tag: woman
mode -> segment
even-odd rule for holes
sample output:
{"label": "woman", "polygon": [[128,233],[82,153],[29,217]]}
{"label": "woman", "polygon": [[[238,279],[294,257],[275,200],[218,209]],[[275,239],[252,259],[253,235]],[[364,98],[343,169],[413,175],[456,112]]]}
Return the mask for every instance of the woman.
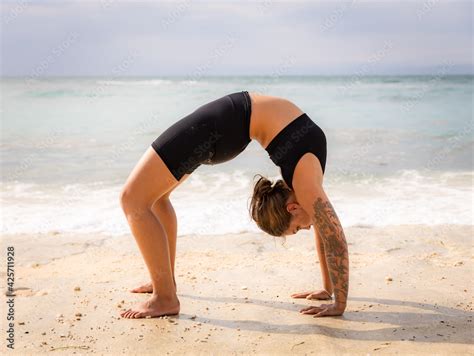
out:
{"label": "woman", "polygon": [[317,316],[340,315],[345,311],[348,289],[348,257],[346,240],[339,220],[322,187],[323,176],[326,160],[326,139],[322,130],[302,111],[287,99],[243,91],[230,94],[203,105],[170,127],[154,141],[141,158],[129,176],[121,193],[121,205],[151,276],[151,283],[131,291],[153,293],[149,300],[120,314],[126,318],[154,317],[179,313],[180,305],[176,292],[174,273],[177,231],[176,215],[169,199],[170,193],[178,186],[201,164],[216,164],[230,160],[243,151],[253,138],[268,152],[273,162],[280,167],[284,181],[279,180],[275,185],[262,177],[256,184],[251,206],[251,215],[259,227],[272,235],[283,236],[294,234],[300,229],[308,229],[313,226],[325,284],[325,291],[297,294],[292,297],[305,297],[321,299],[329,299],[334,291],[335,303],[306,308],[300,312]]}

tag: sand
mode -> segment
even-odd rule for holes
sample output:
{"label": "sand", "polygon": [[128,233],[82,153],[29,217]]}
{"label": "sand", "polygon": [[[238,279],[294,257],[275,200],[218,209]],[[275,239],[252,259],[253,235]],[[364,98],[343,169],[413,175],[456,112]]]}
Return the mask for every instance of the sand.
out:
{"label": "sand", "polygon": [[[317,354],[473,354],[473,226],[430,226],[353,227],[345,229],[350,253],[350,292],[347,310],[342,317],[317,318],[297,313],[301,308],[310,305],[320,305],[319,301],[297,300],[290,298],[291,293],[321,288],[321,278],[312,232],[305,231],[288,239],[284,245],[278,240],[263,234],[242,234],[218,236],[179,236],[176,275],[182,314],[176,317],[130,320],[119,318],[120,311],[146,299],[147,295],[132,294],[127,290],[147,281],[147,272],[131,235],[112,237],[99,237],[95,235],[64,235],[60,233],[38,236],[3,236],[3,253],[6,257],[6,245],[15,245],[14,354],[35,354],[53,351],[60,354]],[[6,303],[6,270],[4,257],[2,268],[2,306]],[[6,331],[7,321],[2,307],[2,330]],[[6,332],[1,337],[2,353],[6,348]]]}

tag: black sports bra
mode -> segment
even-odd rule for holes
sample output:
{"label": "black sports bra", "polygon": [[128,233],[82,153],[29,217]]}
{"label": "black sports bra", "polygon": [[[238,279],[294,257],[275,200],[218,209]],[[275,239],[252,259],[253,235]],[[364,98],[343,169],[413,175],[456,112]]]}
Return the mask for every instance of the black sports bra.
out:
{"label": "black sports bra", "polygon": [[309,118],[305,112],[291,122],[276,135],[265,149],[268,153],[271,159],[276,165],[280,167],[282,177],[287,185],[292,189],[292,180],[295,168],[299,160],[305,153],[310,152],[316,155],[320,162],[324,174],[325,169],[327,152],[327,146],[326,137],[322,129]]}

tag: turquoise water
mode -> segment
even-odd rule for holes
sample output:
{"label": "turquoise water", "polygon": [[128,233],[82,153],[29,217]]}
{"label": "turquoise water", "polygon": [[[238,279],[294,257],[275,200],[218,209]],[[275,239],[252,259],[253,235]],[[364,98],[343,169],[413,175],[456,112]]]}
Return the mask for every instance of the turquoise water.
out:
{"label": "turquoise water", "polygon": [[[344,225],[362,224],[439,223],[451,222],[472,224],[473,76],[450,76],[296,77],[211,77],[196,81],[185,78],[68,78],[46,79],[13,78],[1,80],[2,116],[2,226],[3,232],[41,232],[53,230],[82,230],[123,234],[127,229],[118,207],[118,191],[138,159],[153,140],[170,125],[203,104],[229,93],[244,90],[285,97],[294,102],[325,130],[328,141],[328,158],[325,185],[338,204]],[[182,209],[183,233],[241,232],[256,229],[246,215],[246,205],[254,174],[259,173],[277,178],[279,172],[259,145],[252,142],[243,153],[232,161],[220,165],[200,167],[176,195],[175,204]],[[21,220],[24,214],[28,214],[30,221]],[[207,201],[208,209],[201,206],[203,200]],[[214,219],[225,214],[229,219]]]}

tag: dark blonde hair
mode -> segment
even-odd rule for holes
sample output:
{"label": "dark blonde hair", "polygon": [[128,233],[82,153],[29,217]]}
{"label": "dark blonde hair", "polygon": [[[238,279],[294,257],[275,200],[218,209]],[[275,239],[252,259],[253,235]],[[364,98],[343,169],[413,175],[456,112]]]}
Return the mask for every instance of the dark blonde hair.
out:
{"label": "dark blonde hair", "polygon": [[286,204],[292,192],[292,190],[287,186],[283,180],[277,180],[273,185],[270,180],[260,175],[256,175],[260,177],[255,184],[249,210],[251,216],[260,229],[271,235],[279,237],[289,228],[291,218],[291,214],[286,210]]}

